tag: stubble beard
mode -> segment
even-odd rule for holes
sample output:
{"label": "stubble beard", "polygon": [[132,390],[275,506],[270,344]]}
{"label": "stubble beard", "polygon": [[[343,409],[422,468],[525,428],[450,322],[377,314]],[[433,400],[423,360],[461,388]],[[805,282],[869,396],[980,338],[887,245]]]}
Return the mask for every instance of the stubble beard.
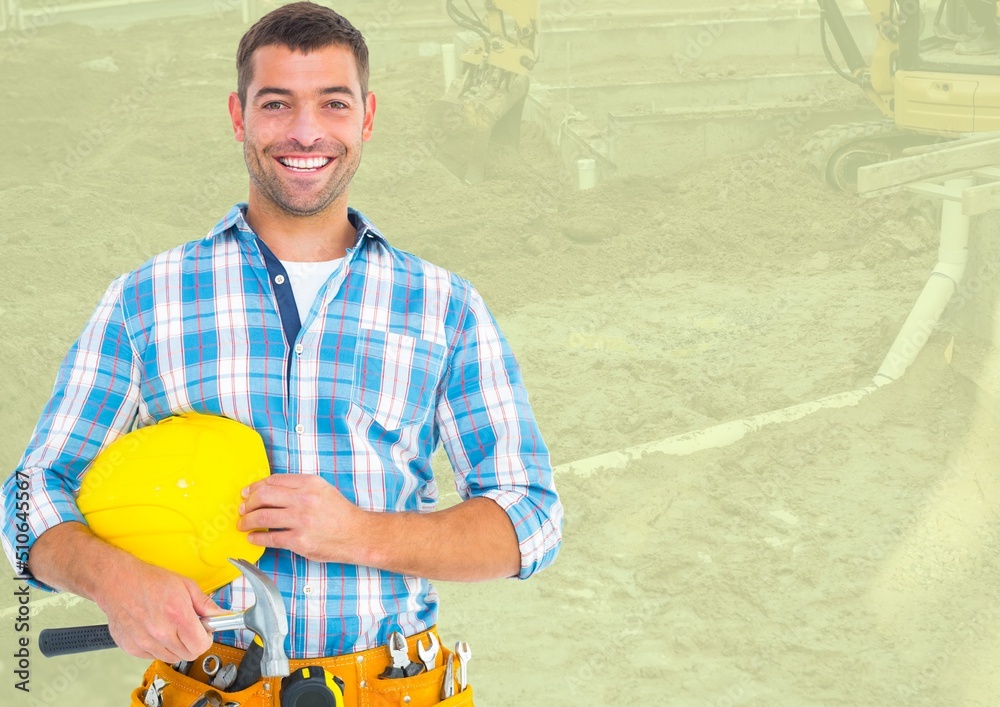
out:
{"label": "stubble beard", "polygon": [[244,155],[251,181],[259,194],[272,204],[274,208],[293,216],[302,217],[311,216],[321,212],[342,195],[349,185],[360,163],[362,146],[360,142],[350,151],[339,145],[337,151],[333,153],[336,158],[332,173],[324,177],[325,181],[314,191],[309,194],[290,188],[285,178],[279,173],[280,167],[275,159],[263,151],[248,133],[244,140]]}

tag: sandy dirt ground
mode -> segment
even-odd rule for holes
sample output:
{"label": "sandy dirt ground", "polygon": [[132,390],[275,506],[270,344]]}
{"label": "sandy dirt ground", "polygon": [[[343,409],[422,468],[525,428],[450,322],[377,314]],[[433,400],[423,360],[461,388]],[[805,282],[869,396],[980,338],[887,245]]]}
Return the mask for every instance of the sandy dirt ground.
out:
{"label": "sandy dirt ground", "polygon": [[[472,680],[482,705],[996,705],[995,661],[1000,655],[1000,585],[996,422],[954,366],[976,346],[951,332],[946,321],[904,379],[849,407],[762,430],[731,446],[683,457],[647,456],[622,470],[556,476],[566,510],[564,547],[554,566],[527,583],[441,584],[443,636],[473,644]],[[463,186],[427,154],[426,105],[441,92],[440,61],[432,57],[377,71],[370,82],[379,100],[376,129],[352,188],[352,204],[373,218],[393,244],[469,278],[483,294],[515,351],[555,466],[867,385],[936,260],[937,210],[932,202],[903,195],[868,201],[829,191],[808,172],[797,149],[808,136],[714,161],[668,178],[613,179],[584,194],[567,187],[558,161],[538,131],[525,126],[520,154],[492,149],[485,183]],[[0,265],[0,469],[14,469],[49,394],[57,367],[110,281],[160,251],[202,236],[247,190],[241,147],[232,138],[224,101],[235,83],[233,54],[243,27],[231,14],[196,21],[177,19],[106,33],[70,25],[51,27],[14,48],[0,40]],[[17,705],[76,704],[98,707],[123,704],[147,663],[113,651],[49,660],[33,655],[31,696],[12,690],[12,581],[0,596],[0,703]],[[33,634],[44,627],[101,623],[104,616],[89,602],[34,593]],[[444,506],[457,501],[444,452],[434,459]]]}

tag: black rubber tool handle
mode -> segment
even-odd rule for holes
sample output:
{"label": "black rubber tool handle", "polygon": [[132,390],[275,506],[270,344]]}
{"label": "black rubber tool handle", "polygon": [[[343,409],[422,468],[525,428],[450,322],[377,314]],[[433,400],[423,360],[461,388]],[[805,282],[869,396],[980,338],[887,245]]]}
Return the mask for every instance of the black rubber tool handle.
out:
{"label": "black rubber tool handle", "polygon": [[249,645],[239,665],[235,680],[228,690],[230,692],[236,692],[248,688],[259,680],[261,676],[261,662],[263,655],[263,645],[259,637],[255,636],[254,640]]}
{"label": "black rubber tool handle", "polygon": [[105,624],[88,626],[50,629],[43,629],[39,635],[39,649],[44,656],[49,657],[113,648],[117,646],[109,631],[109,627]]}

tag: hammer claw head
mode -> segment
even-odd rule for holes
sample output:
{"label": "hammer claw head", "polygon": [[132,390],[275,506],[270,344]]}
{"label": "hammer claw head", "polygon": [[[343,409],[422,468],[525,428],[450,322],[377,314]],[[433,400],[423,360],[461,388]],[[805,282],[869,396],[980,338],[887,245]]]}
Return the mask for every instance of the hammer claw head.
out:
{"label": "hammer claw head", "polygon": [[255,598],[255,604],[248,608],[244,614],[245,628],[253,631],[259,636],[264,647],[261,663],[261,675],[265,677],[283,677],[289,675],[290,671],[288,659],[284,647],[284,642],[288,632],[288,622],[286,609],[280,592],[272,580],[253,564],[241,558],[228,558],[245,577],[253,590]]}

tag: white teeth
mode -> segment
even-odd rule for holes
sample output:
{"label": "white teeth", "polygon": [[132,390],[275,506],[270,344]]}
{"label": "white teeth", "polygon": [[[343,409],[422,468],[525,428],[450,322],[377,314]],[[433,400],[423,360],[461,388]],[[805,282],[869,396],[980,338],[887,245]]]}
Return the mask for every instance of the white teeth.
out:
{"label": "white teeth", "polygon": [[298,169],[315,169],[323,167],[331,161],[330,158],[322,158],[297,159],[289,158],[279,158],[280,162],[287,166]]}

